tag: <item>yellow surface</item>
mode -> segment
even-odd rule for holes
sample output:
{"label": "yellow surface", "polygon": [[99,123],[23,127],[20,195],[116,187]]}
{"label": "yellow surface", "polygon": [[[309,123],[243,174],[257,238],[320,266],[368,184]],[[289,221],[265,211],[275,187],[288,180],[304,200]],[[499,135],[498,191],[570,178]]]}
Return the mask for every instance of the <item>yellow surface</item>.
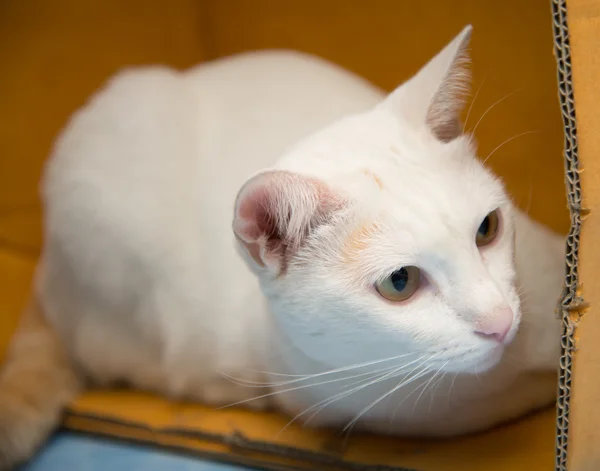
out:
{"label": "yellow surface", "polygon": [[194,0],[181,0],[149,2],[144,0],[51,0],[1,0],[0,5],[0,131],[0,244],[10,244],[34,253],[38,251],[41,239],[40,216],[37,189],[42,163],[50,151],[53,140],[72,112],[84,103],[88,96],[104,82],[108,76],[125,66],[152,63],[167,63],[179,68],[189,67],[203,58],[201,35],[199,3]]}
{"label": "yellow surface", "polygon": [[[288,47],[316,53],[359,73],[388,90],[404,80],[468,22],[474,25],[473,47],[475,90],[481,87],[469,117],[468,128],[472,128],[491,104],[512,93],[487,113],[477,128],[481,157],[485,157],[502,142],[518,134],[533,131],[502,145],[488,162],[504,178],[517,203],[537,218],[563,232],[568,226],[563,186],[562,129],[557,100],[549,1],[539,0],[469,0],[416,2],[396,0],[253,0],[171,1],[68,0],[7,0],[0,2],[0,264],[0,358],[27,295],[29,281],[40,246],[40,214],[36,185],[53,139],[67,118],[109,75],[124,65],[163,62],[179,67],[242,50],[272,47]],[[492,433],[439,444],[413,444],[390,439],[352,437],[344,459],[362,462],[401,464],[427,470],[546,470],[552,467],[554,448],[554,412],[550,411]],[[89,393],[74,405],[75,411],[145,423],[154,427],[182,426],[228,433],[236,429],[249,438],[272,441],[284,422],[280,417],[237,411],[212,412],[197,406],[180,406],[142,394]],[[322,434],[295,428],[276,439],[281,443],[314,450],[340,448]],[[74,427],[136,437],[138,429],[72,417],[69,423]],[[174,434],[166,440],[159,432],[145,432],[145,440],[194,448],[201,445]],[[210,452],[233,453],[229,447],[210,445]]]}
{"label": "yellow surface", "polygon": [[[555,413],[552,409],[518,424],[499,428],[493,432],[452,441],[434,442],[399,440],[388,437],[369,437],[351,436],[347,442],[336,433],[314,432],[295,425],[278,434],[290,419],[273,414],[258,414],[248,411],[222,409],[217,411],[202,407],[164,401],[144,394],[125,392],[98,392],[88,394],[74,405],[72,410],[75,415],[101,415],[118,418],[129,426],[104,424],[103,433],[112,432],[124,436],[139,437],[140,428],[134,425],[148,426],[152,428],[153,439],[159,442],[184,443],[194,451],[223,453],[232,450],[204,440],[186,440],[183,430],[194,430],[230,436],[237,434],[254,440],[319,452],[344,460],[364,464],[385,464],[395,466],[415,467],[423,471],[480,471],[547,470],[552,469]],[[86,431],[91,427],[73,417],[72,424]],[[159,431],[166,428],[178,428],[179,434],[169,434]],[[239,452],[238,456],[249,456]],[[95,423],[90,429],[96,429]]]}

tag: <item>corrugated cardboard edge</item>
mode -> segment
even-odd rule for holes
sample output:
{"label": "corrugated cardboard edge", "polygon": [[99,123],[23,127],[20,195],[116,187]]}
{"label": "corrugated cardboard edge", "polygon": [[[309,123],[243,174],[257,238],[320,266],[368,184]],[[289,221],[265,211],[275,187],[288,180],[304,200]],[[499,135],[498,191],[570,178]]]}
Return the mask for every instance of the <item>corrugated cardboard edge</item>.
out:
{"label": "corrugated cardboard edge", "polygon": [[570,317],[572,312],[581,310],[585,303],[578,291],[578,264],[579,242],[582,218],[586,211],[582,206],[576,126],[575,107],[573,89],[566,0],[552,0],[553,27],[555,56],[557,64],[559,98],[564,126],[564,137],[565,181],[571,221],[571,226],[566,243],[566,269],[565,282],[558,314],[562,320],[562,335],[561,339],[562,351],[559,369],[558,400],[557,404],[556,471],[567,471],[567,457],[569,422],[569,412],[572,366],[574,346],[574,324]]}

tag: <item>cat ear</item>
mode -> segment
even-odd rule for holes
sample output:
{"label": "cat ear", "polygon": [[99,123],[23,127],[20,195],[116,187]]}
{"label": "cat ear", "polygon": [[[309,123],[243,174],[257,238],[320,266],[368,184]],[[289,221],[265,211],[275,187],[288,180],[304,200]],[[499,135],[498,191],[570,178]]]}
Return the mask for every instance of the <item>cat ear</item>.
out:
{"label": "cat ear", "polygon": [[444,142],[449,142],[459,136],[462,132],[460,117],[470,87],[471,75],[468,67],[470,60],[468,48],[472,30],[470,24],[414,76],[408,81],[399,87],[384,101],[384,105],[389,106],[418,128],[426,124],[437,139]]}
{"label": "cat ear", "polygon": [[279,273],[283,272],[290,259],[304,243],[312,230],[328,221],[336,210],[340,210],[344,203],[343,198],[322,181],[286,171],[273,170],[264,172],[250,179],[239,192],[236,200],[233,227],[235,235],[253,261],[260,267],[265,267]]}

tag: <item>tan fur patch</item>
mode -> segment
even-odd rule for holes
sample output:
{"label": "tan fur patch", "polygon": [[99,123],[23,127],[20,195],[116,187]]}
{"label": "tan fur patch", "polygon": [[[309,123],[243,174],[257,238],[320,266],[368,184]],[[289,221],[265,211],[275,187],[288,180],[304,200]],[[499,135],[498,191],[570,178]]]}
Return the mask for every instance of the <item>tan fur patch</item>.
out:
{"label": "tan fur patch", "polygon": [[370,170],[364,169],[362,173],[373,180],[380,189],[383,189],[383,184],[381,180],[375,173]]}
{"label": "tan fur patch", "polygon": [[342,251],[345,262],[350,263],[355,263],[358,259],[360,252],[364,251],[369,245],[369,241],[376,233],[380,232],[381,229],[378,223],[373,223],[361,227],[354,231],[345,242]]}
{"label": "tan fur patch", "polygon": [[36,302],[31,302],[22,317],[21,324],[12,340],[6,361],[0,375],[0,469],[12,468],[16,464],[29,458],[58,424],[63,410],[79,391],[81,387],[81,380],[74,370],[64,347],[58,335],[48,323]]}

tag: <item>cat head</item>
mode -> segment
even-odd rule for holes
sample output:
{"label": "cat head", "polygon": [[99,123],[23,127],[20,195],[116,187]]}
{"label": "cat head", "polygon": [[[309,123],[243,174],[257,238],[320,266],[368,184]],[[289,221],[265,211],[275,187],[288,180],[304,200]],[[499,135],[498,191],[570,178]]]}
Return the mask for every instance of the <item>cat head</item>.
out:
{"label": "cat head", "polygon": [[449,372],[475,372],[488,370],[500,360],[504,349],[514,336],[520,319],[519,300],[515,287],[514,234],[511,203],[501,183],[477,160],[470,136],[463,135],[460,115],[470,80],[467,48],[472,28],[467,27],[420,71],[371,110],[342,119],[298,144],[278,162],[276,166],[253,177],[240,189],[235,208],[233,228],[248,264],[259,278],[278,327],[295,347],[312,360],[333,367],[387,358],[403,358]]}

